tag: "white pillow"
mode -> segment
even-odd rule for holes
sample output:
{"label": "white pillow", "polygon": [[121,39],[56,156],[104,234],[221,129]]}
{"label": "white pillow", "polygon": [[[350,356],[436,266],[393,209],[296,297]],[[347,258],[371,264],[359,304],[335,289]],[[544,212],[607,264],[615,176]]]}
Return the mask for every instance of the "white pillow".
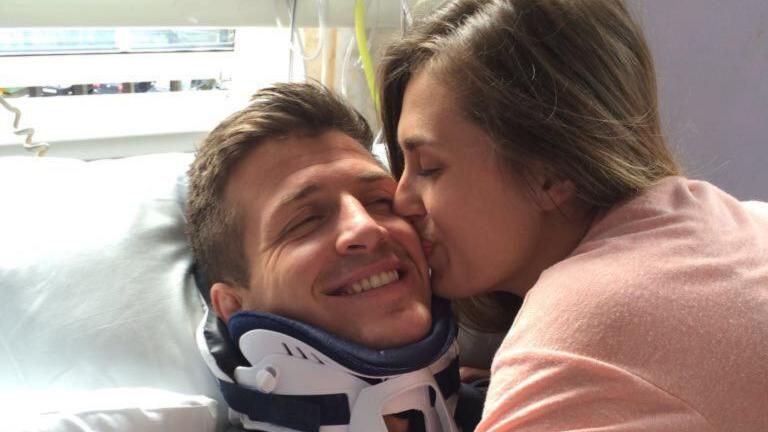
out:
{"label": "white pillow", "polygon": [[167,154],[88,162],[69,159],[20,157],[0,157],[0,358],[0,393],[27,391],[81,391],[127,387],[151,387],[192,395],[220,398],[217,385],[199,356],[195,344],[195,330],[203,313],[190,270],[191,255],[184,232],[185,176],[192,154]]}
{"label": "white pillow", "polygon": [[41,432],[45,431],[68,432],[164,432],[168,431],[191,432],[210,432],[216,429],[217,402],[204,396],[191,396],[150,388],[121,388],[89,391],[17,392],[12,395],[0,395],[0,401],[4,410],[2,430],[8,432]]}

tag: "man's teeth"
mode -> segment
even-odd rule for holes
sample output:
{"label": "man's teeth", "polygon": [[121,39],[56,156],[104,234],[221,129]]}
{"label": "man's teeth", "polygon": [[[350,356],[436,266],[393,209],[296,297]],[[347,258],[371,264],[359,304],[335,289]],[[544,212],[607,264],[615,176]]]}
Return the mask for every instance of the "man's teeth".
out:
{"label": "man's teeth", "polygon": [[395,281],[399,279],[398,271],[392,270],[393,271],[383,272],[361,280],[353,284],[347,294],[358,294],[368,290],[376,288]]}

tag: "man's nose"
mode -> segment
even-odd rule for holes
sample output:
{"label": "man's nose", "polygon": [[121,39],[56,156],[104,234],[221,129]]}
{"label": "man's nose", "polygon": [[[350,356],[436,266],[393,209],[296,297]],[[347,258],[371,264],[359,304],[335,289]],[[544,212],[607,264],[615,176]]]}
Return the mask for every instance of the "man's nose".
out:
{"label": "man's nose", "polygon": [[368,212],[364,205],[355,198],[350,196],[342,197],[339,214],[339,234],[337,238],[337,250],[340,254],[359,253],[367,253],[373,251],[386,236],[387,234],[386,228],[379,224]]}
{"label": "man's nose", "polygon": [[394,198],[393,207],[395,212],[401,216],[409,219],[412,223],[416,223],[425,216],[426,212],[421,195],[413,183],[410,175],[406,171],[401,178],[398,184]]}

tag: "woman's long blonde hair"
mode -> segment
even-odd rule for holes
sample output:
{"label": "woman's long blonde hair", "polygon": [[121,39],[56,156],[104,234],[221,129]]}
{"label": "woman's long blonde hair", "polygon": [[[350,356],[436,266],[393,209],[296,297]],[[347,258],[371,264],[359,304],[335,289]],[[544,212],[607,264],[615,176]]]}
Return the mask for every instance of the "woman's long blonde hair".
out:
{"label": "woman's long blonde hair", "polygon": [[[415,73],[425,69],[454,92],[463,115],[483,128],[493,138],[500,163],[513,174],[527,176],[533,164],[575,184],[578,198],[595,209],[608,208],[668,176],[680,174],[680,168],[667,147],[661,132],[654,65],[640,26],[633,19],[624,3],[617,0],[453,0],[413,27],[404,37],[387,48],[380,72],[382,119],[393,173],[399,177],[403,169],[403,159],[397,140],[397,130],[406,86]],[[466,323],[483,330],[501,330],[509,326],[519,303],[499,295],[458,302],[456,308]]]}

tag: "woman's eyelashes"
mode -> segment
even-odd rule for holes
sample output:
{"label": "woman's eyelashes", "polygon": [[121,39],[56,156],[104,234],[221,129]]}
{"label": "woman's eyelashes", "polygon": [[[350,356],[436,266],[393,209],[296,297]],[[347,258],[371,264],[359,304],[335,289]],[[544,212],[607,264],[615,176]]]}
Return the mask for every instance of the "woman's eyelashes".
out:
{"label": "woman's eyelashes", "polygon": [[417,175],[420,177],[433,177],[440,172],[440,168],[421,168],[421,169],[417,171]]}
{"label": "woman's eyelashes", "polygon": [[413,171],[417,177],[433,177],[440,173],[442,169],[442,165],[435,161],[430,158],[426,158],[420,155],[413,162]]}
{"label": "woman's eyelashes", "polygon": [[433,177],[441,172],[442,166],[435,162],[431,161],[427,161],[421,160],[418,164],[415,171],[417,176],[422,177]]}

